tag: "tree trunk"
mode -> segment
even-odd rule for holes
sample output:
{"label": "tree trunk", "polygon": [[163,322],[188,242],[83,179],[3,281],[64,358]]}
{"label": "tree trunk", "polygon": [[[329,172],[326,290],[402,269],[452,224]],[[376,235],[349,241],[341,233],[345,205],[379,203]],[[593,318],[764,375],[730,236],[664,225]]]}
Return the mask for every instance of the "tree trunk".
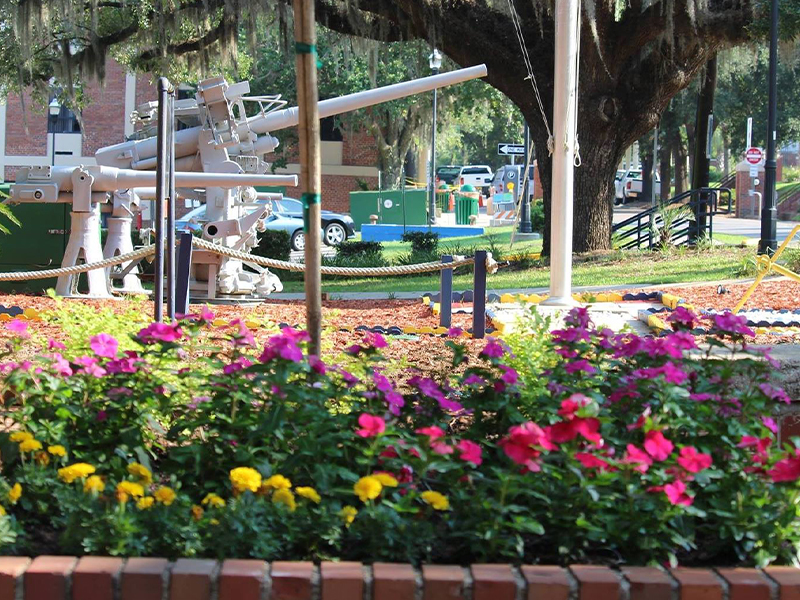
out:
{"label": "tree trunk", "polygon": [[668,200],[671,196],[671,187],[670,183],[671,179],[670,158],[672,149],[668,142],[668,139],[665,135],[664,143],[659,149],[660,164],[659,168],[661,181],[660,198],[662,202]]}
{"label": "tree trunk", "polygon": [[[712,114],[717,75],[717,60],[715,55],[707,61],[700,88],[697,107],[695,131],[695,151],[693,156],[692,179],[692,189],[696,190],[709,185],[709,173],[710,159],[707,153],[707,140],[709,135],[708,118]],[[695,226],[697,236],[705,232],[707,220],[706,210],[698,203],[696,207]]]}
{"label": "tree trunk", "polygon": [[688,189],[688,179],[686,169],[688,155],[686,148],[680,135],[677,133],[673,139],[673,153],[675,164],[675,175],[676,187],[675,191],[676,195],[682,193]]}
{"label": "tree trunk", "polygon": [[644,154],[642,158],[642,192],[641,199],[650,202],[652,198],[653,183],[652,170],[654,159],[652,151],[652,145],[645,140],[645,142],[650,149],[650,151]]}

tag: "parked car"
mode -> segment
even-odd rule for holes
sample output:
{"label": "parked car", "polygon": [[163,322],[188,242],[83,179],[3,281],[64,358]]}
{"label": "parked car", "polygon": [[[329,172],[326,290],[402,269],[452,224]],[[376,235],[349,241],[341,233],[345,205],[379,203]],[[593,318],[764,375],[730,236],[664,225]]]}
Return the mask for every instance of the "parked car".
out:
{"label": "parked car", "polygon": [[468,165],[462,167],[456,179],[456,185],[461,186],[469,184],[473,186],[476,190],[480,190],[484,196],[488,196],[494,175],[491,168],[486,165]]}
{"label": "parked car", "polygon": [[439,188],[440,184],[444,183],[448,186],[455,186],[461,171],[462,167],[455,165],[448,165],[446,166],[439,166],[436,170],[436,187]]}
{"label": "parked car", "polygon": [[[273,212],[265,221],[266,229],[271,230],[279,230],[286,231],[290,237],[291,246],[293,250],[304,250],[304,243],[303,220],[280,213]],[[200,231],[206,221],[206,205],[202,205],[183,216],[181,219],[175,220],[176,228],[180,231]]]}
{"label": "parked car", "polygon": [[[323,210],[321,216],[323,231],[323,242],[329,246],[336,246],[344,242],[355,235],[354,222],[350,215]],[[302,202],[293,198],[285,197],[281,200],[273,200],[272,205],[273,213],[279,213],[290,217],[302,219],[303,215]]]}
{"label": "parked car", "polygon": [[[617,195],[617,199],[615,200],[615,204],[624,204],[628,201],[641,197],[643,190],[643,185],[642,172],[641,168],[627,170],[623,175],[620,182],[621,184],[621,196]],[[656,196],[660,195],[660,176],[656,170],[655,192]]]}

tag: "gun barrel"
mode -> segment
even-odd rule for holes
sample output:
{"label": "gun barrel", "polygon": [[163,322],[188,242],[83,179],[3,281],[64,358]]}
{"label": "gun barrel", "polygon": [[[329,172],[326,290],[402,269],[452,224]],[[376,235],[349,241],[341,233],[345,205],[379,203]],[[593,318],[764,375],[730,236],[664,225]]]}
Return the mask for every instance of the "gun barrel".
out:
{"label": "gun barrel", "polygon": [[[323,118],[348,112],[369,106],[426,92],[439,88],[486,76],[487,70],[485,64],[471,67],[364,91],[318,102],[319,117]],[[248,119],[251,129],[260,134],[287,128],[298,124],[298,107],[293,107],[270,113],[265,116],[255,116]]]}

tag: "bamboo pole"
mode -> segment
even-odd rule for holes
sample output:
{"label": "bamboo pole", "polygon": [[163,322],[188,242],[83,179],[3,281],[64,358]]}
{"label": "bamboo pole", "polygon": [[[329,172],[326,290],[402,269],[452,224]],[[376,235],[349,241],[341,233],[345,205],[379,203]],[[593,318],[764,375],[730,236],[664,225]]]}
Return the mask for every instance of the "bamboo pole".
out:
{"label": "bamboo pole", "polygon": [[316,33],[313,0],[293,0],[294,17],[299,125],[299,152],[301,168],[300,182],[303,192],[305,244],[305,278],[306,326],[310,338],[309,353],[319,355],[322,317],[321,296],[321,209],[320,204],[321,182],[321,158],[317,79]]}

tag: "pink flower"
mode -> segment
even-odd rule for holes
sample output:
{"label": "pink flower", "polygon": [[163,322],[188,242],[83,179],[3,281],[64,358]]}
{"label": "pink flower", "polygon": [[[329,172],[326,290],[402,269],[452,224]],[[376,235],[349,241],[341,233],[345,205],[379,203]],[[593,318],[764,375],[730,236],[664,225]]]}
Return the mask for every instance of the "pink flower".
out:
{"label": "pink flower", "polygon": [[384,419],[378,416],[374,416],[367,413],[362,413],[359,417],[358,422],[361,428],[356,431],[357,435],[365,438],[374,437],[384,432],[386,427]]}
{"label": "pink flower", "polygon": [[730,312],[714,315],[714,324],[717,329],[724,333],[734,336],[755,336],[755,332],[747,326],[747,317],[736,315]]}
{"label": "pink flower", "polygon": [[573,343],[581,341],[590,341],[589,333],[585,329],[571,328],[566,329],[554,330],[552,333],[553,339],[558,343]]}
{"label": "pink flower", "polygon": [[245,357],[241,356],[223,368],[223,372],[225,375],[229,375],[247,368],[252,366],[253,362]]}
{"label": "pink flower", "polygon": [[387,343],[384,337],[380,333],[374,332],[367,332],[364,337],[364,341],[367,345],[377,349],[387,347]]}
{"label": "pink flower", "polygon": [[53,350],[65,350],[66,346],[62,343],[58,341],[51,338],[51,339],[48,340],[48,350],[52,351]]}
{"label": "pink flower", "polygon": [[455,338],[460,337],[463,333],[463,329],[459,327],[451,327],[448,331],[448,337]]}
{"label": "pink flower", "polygon": [[174,342],[182,338],[183,333],[178,324],[169,324],[156,322],[139,331],[138,336],[143,343],[150,344],[156,341],[167,342]]}
{"label": "pink flower", "polygon": [[597,468],[603,470],[609,469],[610,465],[608,462],[590,453],[585,453],[579,452],[575,454],[575,459],[579,461],[585,468]]}
{"label": "pink flower", "polygon": [[103,421],[107,420],[108,416],[106,410],[102,410],[97,412],[96,416],[96,420],[99,422],[103,422]]}
{"label": "pink flower", "polygon": [[432,441],[430,445],[432,450],[436,453],[442,455],[448,455],[454,453],[454,448],[446,443],[437,441]]}
{"label": "pink flower", "polygon": [[632,444],[628,444],[626,448],[626,454],[622,461],[625,464],[637,465],[633,469],[641,473],[646,473],[653,462],[652,458],[644,451],[638,448]]}
{"label": "pink flower", "polygon": [[517,464],[524,465],[530,472],[536,472],[542,470],[537,460],[543,450],[553,450],[557,448],[549,440],[545,431],[533,422],[528,422],[521,425],[510,427],[508,435],[499,442],[500,446],[511,460]]}
{"label": "pink flower", "polygon": [[90,338],[90,346],[93,352],[98,356],[106,358],[115,358],[117,354],[119,344],[115,338],[105,333],[101,333]]}
{"label": "pink flower", "polygon": [[694,497],[686,494],[686,486],[684,482],[680,480],[673,481],[675,482],[667,484],[662,488],[670,503],[674,505],[682,505],[689,506],[694,502]]}
{"label": "pink flower", "polygon": [[106,370],[98,365],[98,361],[95,357],[83,356],[76,359],[74,362],[83,367],[82,372],[95,377],[102,377],[107,374]]}
{"label": "pink flower", "polygon": [[6,328],[14,333],[19,337],[26,338],[31,336],[27,331],[28,327],[28,323],[19,319],[15,319],[7,323]]}
{"label": "pink flower", "polygon": [[467,440],[460,440],[456,447],[460,452],[460,459],[478,466],[482,463],[482,448],[477,443]]}
{"label": "pink flower", "polygon": [[779,388],[776,388],[767,383],[763,383],[758,386],[760,391],[766,396],[772,400],[776,401],[780,401],[789,404],[791,403],[791,400],[784,390]]}
{"label": "pink flower", "polygon": [[800,450],[795,450],[795,456],[791,455],[777,462],[774,466],[768,473],[773,482],[796,481],[800,476]]}
{"label": "pink flower", "polygon": [[684,329],[693,329],[698,320],[696,315],[691,311],[682,306],[677,306],[667,319],[667,322],[671,323],[674,330]]}
{"label": "pink flower", "polygon": [[578,372],[585,372],[589,374],[592,374],[596,372],[596,368],[590,364],[586,359],[582,359],[577,361],[566,363],[565,369],[568,374],[572,374]]}
{"label": "pink flower", "polygon": [[590,399],[584,395],[576,392],[561,402],[561,406],[558,412],[558,415],[566,417],[568,419],[572,419],[578,410],[590,403]]}
{"label": "pink flower", "polygon": [[573,419],[554,424],[549,429],[549,438],[552,442],[559,443],[564,443],[574,440],[579,434],[585,439],[598,445],[602,445],[602,438],[599,433],[600,421],[595,418],[573,418]]}
{"label": "pink flower", "polygon": [[504,348],[493,338],[488,341],[486,345],[480,353],[480,355],[489,358],[501,358],[505,353]]}
{"label": "pink flower", "polygon": [[327,371],[327,367],[325,363],[319,358],[315,355],[309,355],[308,360],[309,364],[314,372],[320,375],[324,375]]}
{"label": "pink flower", "polygon": [[585,307],[574,307],[565,318],[565,323],[580,328],[587,329],[591,323],[591,320],[588,311]]}
{"label": "pink flower", "polygon": [[691,446],[686,446],[680,449],[680,455],[677,460],[678,464],[682,466],[687,471],[693,473],[697,473],[712,466],[712,457],[708,454],[701,453]]}
{"label": "pink flower", "polygon": [[463,385],[478,385],[478,386],[487,384],[485,380],[479,376],[475,374],[470,374],[463,380]]}
{"label": "pink flower", "polygon": [[778,432],[778,426],[775,420],[769,417],[762,416],[761,419],[764,426],[768,428],[771,432],[777,434]]}
{"label": "pink flower", "polygon": [[517,383],[518,379],[518,374],[516,370],[510,367],[505,366],[501,366],[501,369],[504,371],[502,377],[501,375],[501,380],[505,383],[509,385],[513,385]]}
{"label": "pink flower", "polygon": [[207,304],[201,308],[200,314],[200,318],[205,321],[209,322],[214,320],[215,316],[214,312],[211,311]]}
{"label": "pink flower", "polygon": [[650,407],[648,406],[643,413],[639,417],[636,422],[632,424],[627,426],[627,430],[630,431],[641,428],[643,427],[651,413]]}
{"label": "pink flower", "polygon": [[293,362],[301,362],[303,357],[302,351],[297,344],[300,341],[305,341],[309,338],[305,332],[299,332],[289,327],[281,329],[281,334],[270,337],[259,359],[263,363],[269,362],[277,358]]}
{"label": "pink flower", "polygon": [[70,365],[69,361],[63,358],[60,353],[53,353],[53,370],[59,375],[67,377],[72,375],[73,371]]}
{"label": "pink flower", "polygon": [[232,335],[232,342],[235,347],[255,347],[256,343],[253,335],[249,328],[243,322],[238,322],[239,330],[238,332]]}
{"label": "pink flower", "polygon": [[659,431],[652,430],[646,433],[645,438],[644,447],[648,454],[656,460],[661,461],[666,460],[674,448],[674,445]]}
{"label": "pink flower", "polygon": [[437,426],[430,426],[417,429],[416,432],[419,435],[423,435],[428,436],[430,442],[433,442],[445,436],[445,432]]}

